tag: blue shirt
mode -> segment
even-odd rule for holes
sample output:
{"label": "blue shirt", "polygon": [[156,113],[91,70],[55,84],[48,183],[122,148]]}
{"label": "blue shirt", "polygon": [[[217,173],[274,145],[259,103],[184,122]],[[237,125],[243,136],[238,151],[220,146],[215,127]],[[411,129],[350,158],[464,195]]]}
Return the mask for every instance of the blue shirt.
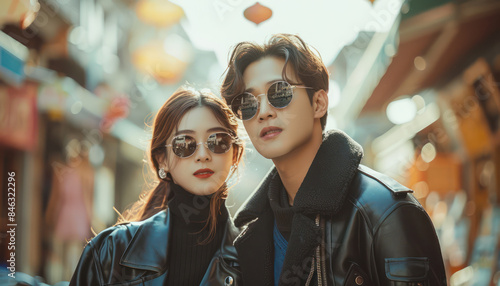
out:
{"label": "blue shirt", "polygon": [[285,239],[278,229],[276,222],[275,220],[274,222],[273,234],[274,246],[274,286],[278,286],[278,284],[281,273],[286,252],[288,244],[287,240]]}

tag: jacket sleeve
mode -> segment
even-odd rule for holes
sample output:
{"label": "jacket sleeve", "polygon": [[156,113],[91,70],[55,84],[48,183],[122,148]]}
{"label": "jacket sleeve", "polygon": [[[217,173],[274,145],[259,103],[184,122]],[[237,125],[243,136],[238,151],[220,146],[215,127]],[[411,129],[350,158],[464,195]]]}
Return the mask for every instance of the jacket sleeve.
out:
{"label": "jacket sleeve", "polygon": [[95,245],[90,241],[84,249],[78,264],[72,278],[70,282],[70,286],[96,285],[103,285],[103,281],[100,263],[99,262],[98,255],[96,253]]}
{"label": "jacket sleeve", "polygon": [[429,216],[421,206],[411,203],[407,203],[396,206],[381,223],[374,237],[373,252],[379,281],[378,285],[446,285],[446,276],[440,247],[437,235]]}

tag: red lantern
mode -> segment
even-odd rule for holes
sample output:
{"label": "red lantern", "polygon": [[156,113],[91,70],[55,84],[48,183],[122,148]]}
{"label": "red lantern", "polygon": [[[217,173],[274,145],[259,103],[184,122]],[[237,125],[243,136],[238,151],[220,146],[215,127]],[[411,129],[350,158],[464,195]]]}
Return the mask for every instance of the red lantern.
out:
{"label": "red lantern", "polygon": [[250,21],[253,22],[258,25],[259,24],[269,19],[272,15],[273,11],[269,8],[260,4],[259,1],[252,6],[248,8],[244,11],[244,17]]}

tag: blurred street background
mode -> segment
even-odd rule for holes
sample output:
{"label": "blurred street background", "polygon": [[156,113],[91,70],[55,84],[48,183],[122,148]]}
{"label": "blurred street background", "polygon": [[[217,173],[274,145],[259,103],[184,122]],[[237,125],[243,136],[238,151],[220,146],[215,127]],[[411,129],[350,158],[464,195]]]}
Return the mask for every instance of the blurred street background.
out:
{"label": "blurred street background", "polygon": [[[414,190],[414,194],[429,214],[438,232],[450,285],[500,285],[500,0],[352,0],[347,1],[245,0],[0,0],[0,285],[15,285],[14,279],[8,276],[14,268],[18,278],[25,274],[47,284],[69,281],[87,240],[116,222],[119,213],[131,205],[148,186],[145,151],[151,134],[148,126],[157,110],[179,86],[188,83],[199,89],[208,87],[217,94],[232,46],[241,41],[263,42],[274,33],[296,33],[317,49],[331,73],[327,130],[337,128],[345,131],[363,146],[365,154],[362,163],[390,176]],[[232,215],[251,193],[273,164],[255,152],[248,138],[245,163],[226,203]]]}

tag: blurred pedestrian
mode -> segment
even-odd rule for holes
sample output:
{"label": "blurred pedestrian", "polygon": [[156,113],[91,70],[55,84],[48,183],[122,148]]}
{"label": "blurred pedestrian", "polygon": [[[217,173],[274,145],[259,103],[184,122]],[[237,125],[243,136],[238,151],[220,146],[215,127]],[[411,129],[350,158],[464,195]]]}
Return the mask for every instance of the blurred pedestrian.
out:
{"label": "blurred pedestrian", "polygon": [[88,158],[88,153],[83,151],[78,140],[73,137],[66,146],[66,160],[62,160],[56,155],[51,162],[52,166],[57,166],[54,170],[50,195],[45,218],[46,233],[50,242],[47,261],[45,267],[46,278],[50,281],[66,281],[71,278],[72,273],[78,262],[78,258],[85,241],[91,234],[91,228],[93,201],[94,177],[94,171]]}
{"label": "blurred pedestrian", "polygon": [[329,74],[320,57],[299,36],[284,34],[274,35],[264,46],[248,42],[239,43],[233,50],[222,87],[222,93],[236,115],[241,119],[254,146],[261,155],[272,160],[275,165],[258,189],[236,215],[234,224],[247,227],[234,243],[239,255],[244,285],[446,285],[446,277],[439,242],[430,218],[408,189],[395,181],[360,164],[363,153],[361,146],[340,130],[324,131],[327,115]]}
{"label": "blurred pedestrian", "polygon": [[225,200],[228,191],[227,180],[236,172],[243,153],[243,145],[237,134],[237,123],[234,115],[224,102],[207,90],[197,91],[190,88],[179,88],[162,106],[154,119],[152,139],[148,152],[149,160],[159,182],[156,188],[142,196],[124,216],[124,221],[103,231],[90,241],[84,250],[70,285],[135,285],[140,282],[152,285],[241,285],[236,253],[232,243],[238,231],[234,226],[225,205]]}

